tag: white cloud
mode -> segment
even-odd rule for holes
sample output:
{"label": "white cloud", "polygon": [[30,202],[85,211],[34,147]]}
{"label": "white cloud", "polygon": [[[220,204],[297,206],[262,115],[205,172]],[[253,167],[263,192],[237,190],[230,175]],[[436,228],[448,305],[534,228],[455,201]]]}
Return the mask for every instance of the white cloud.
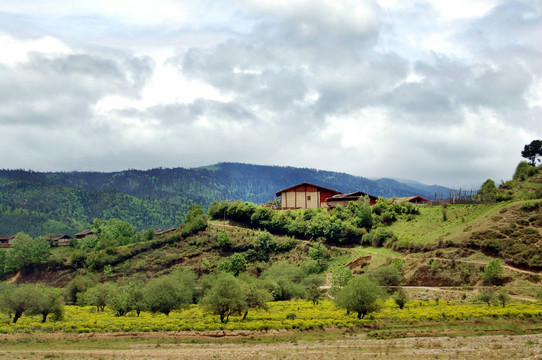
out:
{"label": "white cloud", "polygon": [[72,50],[65,44],[57,39],[50,36],[44,36],[34,39],[24,39],[16,38],[4,32],[0,32],[0,47],[2,50],[2,55],[0,58],[0,63],[3,63],[4,65],[13,66],[18,63],[27,62],[29,59],[29,53],[36,52],[42,54],[46,54],[55,56],[71,54]]}
{"label": "white cloud", "polygon": [[542,27],[541,2],[482,0],[435,1],[363,0],[288,0],[112,1],[44,2],[0,1],[0,138],[10,153],[0,153],[2,166],[48,170],[149,168],[159,166],[198,166],[222,160],[321,168],[374,177],[390,176],[451,185],[505,178],[513,171],[524,143],[542,137],[541,43],[536,35]]}

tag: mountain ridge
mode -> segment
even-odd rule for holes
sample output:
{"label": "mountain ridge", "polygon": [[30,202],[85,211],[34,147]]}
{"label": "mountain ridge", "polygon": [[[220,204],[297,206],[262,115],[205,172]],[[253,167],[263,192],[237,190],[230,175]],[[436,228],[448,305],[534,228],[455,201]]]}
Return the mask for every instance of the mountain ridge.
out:
{"label": "mountain ridge", "polygon": [[[372,195],[391,198],[418,195],[433,199],[435,195],[432,186],[413,187],[392,179],[373,180],[340,172],[287,166],[254,165],[231,162],[222,162],[197,168],[158,168],[146,170],[131,169],[113,172],[40,172],[24,170],[0,170],[0,233],[12,232],[26,222],[33,223],[32,227],[19,229],[34,235],[52,232],[74,233],[91,224],[94,217],[105,218],[116,217],[132,222],[140,229],[148,227],[173,227],[178,225],[190,204],[197,203],[206,208],[212,201],[237,200],[264,203],[274,198],[277,191],[302,182],[308,182],[345,192],[363,191]],[[449,189],[442,187],[443,191],[440,195],[447,196]]]}

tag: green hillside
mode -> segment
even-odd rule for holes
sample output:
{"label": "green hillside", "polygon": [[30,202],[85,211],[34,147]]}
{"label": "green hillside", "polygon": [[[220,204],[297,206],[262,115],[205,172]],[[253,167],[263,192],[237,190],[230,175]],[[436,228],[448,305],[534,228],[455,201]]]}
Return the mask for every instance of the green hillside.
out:
{"label": "green hillside", "polygon": [[173,169],[129,170],[109,173],[91,172],[64,172],[48,173],[20,170],[0,170],[0,234],[15,234],[21,230],[34,236],[52,233],[73,234],[89,226],[94,218],[108,218],[115,217],[131,223],[139,229],[150,228],[168,228],[178,225],[186,213],[188,205],[195,203],[207,208],[214,200],[240,200],[253,202],[257,204],[265,203],[273,199],[277,191],[295,184],[307,181],[345,192],[362,191],[383,197],[420,195],[433,198],[435,191],[448,195],[448,189],[440,187],[425,187],[419,184],[413,187],[389,179],[371,180],[342,173],[299,168],[228,163],[222,163],[211,166],[191,169],[177,168]]}

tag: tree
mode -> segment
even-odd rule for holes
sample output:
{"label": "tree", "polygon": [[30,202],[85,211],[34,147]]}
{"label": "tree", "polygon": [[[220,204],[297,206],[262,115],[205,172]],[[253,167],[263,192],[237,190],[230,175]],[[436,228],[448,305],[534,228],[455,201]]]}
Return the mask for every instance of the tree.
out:
{"label": "tree", "polygon": [[480,200],[484,200],[491,201],[496,199],[497,189],[493,180],[489,179],[487,179],[482,185],[480,189],[477,194]]}
{"label": "tree", "polygon": [[77,300],[79,304],[96,306],[98,312],[103,312],[113,291],[114,291],[114,287],[109,283],[102,283],[90,288],[86,291],[84,293],[80,293]]}
{"label": "tree", "polygon": [[72,279],[68,284],[65,289],[65,298],[68,304],[76,304],[80,293],[84,293],[87,289],[93,286],[94,281],[87,276],[78,275]]}
{"label": "tree", "polygon": [[230,267],[229,271],[230,271],[235,275],[233,276],[237,276],[241,273],[246,271],[247,263],[246,259],[244,255],[240,253],[236,253],[231,257],[230,262]]}
{"label": "tree", "polygon": [[517,166],[514,173],[513,178],[515,180],[519,181],[523,181],[534,175],[536,175],[538,172],[537,168],[529,163],[525,161],[521,161]]}
{"label": "tree", "polygon": [[119,246],[128,244],[138,242],[141,238],[135,227],[129,223],[116,218],[112,218],[108,220],[94,219],[93,228],[94,233],[98,235],[98,242],[97,247],[100,249],[104,249],[110,246]]}
{"label": "tree", "polygon": [[[531,165],[535,166],[535,165],[537,158],[542,157],[542,140],[533,140],[530,144],[526,145],[525,145],[524,149],[521,153],[522,157],[527,159],[530,161]],[[542,160],[538,159],[539,163]]]}
{"label": "tree", "polygon": [[382,291],[376,282],[363,275],[353,279],[345,286],[336,299],[336,302],[338,306],[347,310],[347,313],[353,312],[357,312],[357,318],[360,319],[364,318],[366,314],[373,312],[379,309],[378,301],[382,296]]}
{"label": "tree", "polygon": [[272,300],[272,296],[267,289],[264,288],[260,280],[255,279],[247,276],[244,276],[241,281],[241,287],[243,292],[246,297],[246,309],[241,320],[245,320],[247,316],[250,309],[262,309],[267,310],[268,308],[267,303]]}
{"label": "tree", "polygon": [[408,300],[408,296],[402,287],[397,290],[397,292],[393,297],[394,302],[398,305],[400,309],[403,309],[406,304]]}
{"label": "tree", "polygon": [[323,290],[319,288],[324,284],[324,279],[322,275],[316,274],[311,274],[303,279],[302,282],[305,288],[305,298],[313,303],[313,305],[317,305],[323,297]]}
{"label": "tree", "polygon": [[256,236],[251,244],[255,251],[259,254],[260,260],[267,261],[270,253],[276,249],[277,243],[276,239],[267,231],[258,231]]}
{"label": "tree", "polygon": [[148,309],[148,305],[145,299],[144,287],[144,283],[139,280],[133,280],[128,285],[128,292],[129,292],[133,302],[133,310],[135,310],[138,317],[139,317],[141,312]]}
{"label": "tree", "polygon": [[385,288],[389,291],[391,286],[398,286],[401,280],[401,275],[395,265],[391,264],[392,265],[383,266],[378,268],[371,273],[371,277],[372,277],[377,281],[379,285]]}
{"label": "tree", "polygon": [[486,283],[493,285],[497,285],[503,280],[504,276],[504,272],[503,268],[498,259],[492,259],[484,269],[483,278]]}
{"label": "tree", "polygon": [[28,310],[39,294],[38,294],[33,285],[26,284],[22,285],[6,285],[0,295],[0,306],[8,311],[8,313],[13,314],[12,323],[16,323],[21,316]]}
{"label": "tree", "polygon": [[332,293],[338,293],[342,287],[344,287],[353,277],[352,271],[348,268],[343,266],[339,266],[332,269]]}
{"label": "tree", "polygon": [[227,232],[223,231],[224,232],[220,232],[217,237],[217,242],[219,246],[223,249],[229,249],[231,245],[231,241],[229,236]]}
{"label": "tree", "polygon": [[488,307],[492,305],[490,304],[494,301],[495,297],[495,294],[493,289],[491,288],[486,288],[479,292],[477,298],[477,299],[482,302],[487,303]]}
{"label": "tree", "polygon": [[186,308],[192,303],[193,293],[193,285],[186,285],[193,282],[188,278],[184,279],[181,273],[173,273],[173,274],[150,280],[145,287],[144,291],[145,297],[149,310],[153,312],[161,312],[167,316],[174,309]]}
{"label": "tree", "polygon": [[206,228],[208,224],[207,220],[207,216],[205,212],[201,206],[196,204],[191,204],[188,208],[188,212],[185,218],[181,227],[181,234],[184,238],[188,236]]}
{"label": "tree", "polygon": [[111,307],[115,311],[117,316],[124,316],[134,308],[134,302],[135,300],[131,291],[132,289],[129,285],[117,286],[113,287],[109,296],[107,300],[107,305]]}
{"label": "tree", "polygon": [[287,262],[277,262],[270,268],[262,273],[262,278],[266,281],[266,286],[273,296],[274,300],[278,301],[285,300],[289,300],[293,298],[299,298],[303,296],[304,292],[304,288],[299,283],[301,280],[302,276],[298,268]]}
{"label": "tree", "polygon": [[511,297],[509,296],[505,290],[501,289],[502,290],[499,290],[496,297],[498,302],[502,305],[503,309],[505,306],[505,305],[511,301]]}
{"label": "tree", "polygon": [[41,237],[33,239],[28,235],[22,232],[16,234],[6,256],[6,270],[15,271],[25,268],[46,260],[50,253],[50,244],[45,238]]}
{"label": "tree", "polygon": [[215,284],[204,296],[200,301],[205,310],[220,316],[221,323],[226,324],[229,320],[230,315],[236,313],[240,314],[247,309],[246,295],[243,292],[239,280],[229,273],[221,273],[217,278]]}
{"label": "tree", "polygon": [[63,318],[64,311],[64,307],[61,301],[62,294],[62,290],[56,288],[40,285],[34,285],[34,296],[32,296],[31,303],[28,309],[28,313],[31,315],[42,315],[42,323],[45,323],[49,314],[54,314],[54,319],[59,320]]}

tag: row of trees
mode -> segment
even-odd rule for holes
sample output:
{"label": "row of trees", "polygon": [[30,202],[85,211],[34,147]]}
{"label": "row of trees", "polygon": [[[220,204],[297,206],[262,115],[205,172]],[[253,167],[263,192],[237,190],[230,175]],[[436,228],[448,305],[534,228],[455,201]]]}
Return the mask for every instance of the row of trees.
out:
{"label": "row of trees", "polygon": [[23,314],[32,315],[41,315],[43,324],[49,315],[53,314],[55,320],[59,320],[63,318],[64,311],[64,307],[62,303],[62,290],[57,288],[40,285],[27,284],[19,285],[0,283],[0,307],[13,316],[12,322],[16,323]]}
{"label": "row of trees", "polygon": [[419,214],[419,208],[408,202],[400,202],[379,198],[374,206],[369,206],[369,199],[365,197],[356,202],[351,202],[346,206],[338,206],[330,211],[323,209],[289,210],[277,212],[270,208],[258,206],[252,203],[239,201],[231,202],[224,201],[212,203],[207,214],[214,219],[228,219],[245,223],[257,228],[262,228],[274,233],[285,234],[299,238],[312,239],[321,239],[334,243],[360,243],[364,235],[377,225],[388,225],[396,221],[398,217],[403,216],[409,217]]}
{"label": "row of trees", "polygon": [[[121,280],[114,283],[97,283],[87,276],[77,276],[68,285],[64,291],[64,300],[79,305],[95,306],[97,311],[102,312],[108,306],[119,316],[123,316],[134,310],[138,316],[143,310],[167,315],[173,310],[186,308],[193,304],[198,304],[207,311],[219,316],[222,323],[227,323],[232,315],[239,315],[244,320],[251,309],[266,309],[269,301],[289,300],[295,298],[304,298],[316,304],[324,297],[322,268],[308,267],[297,267],[286,262],[281,262],[264,271],[259,278],[251,277],[244,273],[219,272],[215,274],[203,275],[198,280],[194,270],[186,268],[179,269],[169,274],[144,282],[140,280],[125,281]],[[393,294],[392,298],[401,310],[409,299],[406,293],[398,286],[401,281],[401,261],[395,261],[390,264],[374,270],[366,274],[355,277],[348,268],[338,267],[331,270],[332,278],[329,294],[333,296],[338,307],[343,308],[349,313],[355,313],[360,320],[370,313],[379,309],[380,300],[388,297]],[[34,315],[41,315],[43,323],[51,313],[55,319],[63,319],[62,290],[40,285],[24,285],[2,284],[0,288],[0,306],[12,316],[14,324],[23,314]],[[490,304],[497,301],[503,306],[511,300],[505,291],[486,288],[479,293],[478,300]],[[503,268],[497,261],[491,261],[484,270],[484,280],[489,284],[496,284],[502,279]],[[322,248],[314,248],[312,258],[321,258]]]}

